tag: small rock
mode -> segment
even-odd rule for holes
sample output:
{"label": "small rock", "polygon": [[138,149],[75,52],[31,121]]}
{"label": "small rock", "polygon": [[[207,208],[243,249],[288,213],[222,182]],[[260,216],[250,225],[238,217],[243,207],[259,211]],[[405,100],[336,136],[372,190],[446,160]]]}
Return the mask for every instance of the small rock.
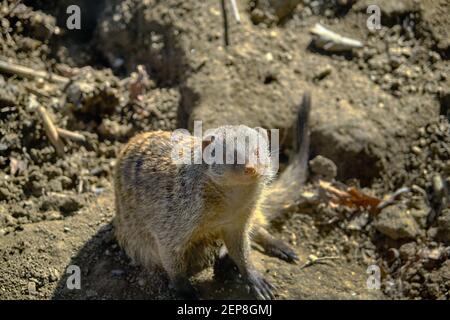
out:
{"label": "small rock", "polygon": [[437,220],[437,228],[436,233],[434,237],[436,240],[441,241],[446,243],[450,243],[450,209],[445,209],[447,210],[443,210]]}
{"label": "small rock", "polygon": [[139,278],[137,282],[140,287],[144,287],[146,283],[145,279],[141,278]]}
{"label": "small rock", "polygon": [[387,207],[379,214],[374,222],[374,225],[377,230],[383,234],[395,240],[402,239],[414,239],[421,234],[418,224],[403,204],[399,204]]}
{"label": "small rock", "polygon": [[427,230],[427,235],[429,238],[436,239],[438,238],[438,228],[436,227],[432,227]]}
{"label": "small rock", "polygon": [[440,247],[423,248],[425,249],[421,250],[420,255],[422,258],[422,262],[425,269],[430,270],[431,270],[437,267],[447,258],[447,254],[446,249],[445,247],[439,246]]}
{"label": "small rock", "polygon": [[408,242],[410,243],[403,244],[399,249],[400,257],[402,261],[406,261],[409,260],[415,256],[417,252],[416,248],[416,244],[413,242]]}
{"label": "small rock", "polygon": [[53,179],[49,181],[48,186],[49,190],[53,191],[54,192],[61,192],[63,189],[61,181],[57,179]]}
{"label": "small rock", "polygon": [[399,250],[398,250],[394,248],[390,248],[387,252],[387,253],[386,257],[387,261],[392,262],[398,259],[400,256]]}
{"label": "small rock", "polygon": [[413,146],[411,149],[414,154],[419,155],[423,152],[422,151],[421,148],[417,146]]}
{"label": "small rock", "polygon": [[63,189],[67,189],[71,188],[72,184],[72,179],[66,176],[60,176],[56,178],[61,184],[63,188]]}
{"label": "small rock", "polygon": [[431,284],[426,284],[426,288],[428,292],[429,295],[435,299],[438,297],[439,297],[440,293],[439,284],[437,283],[429,283]]}
{"label": "small rock", "polygon": [[409,47],[393,47],[388,49],[389,55],[393,57],[398,56],[402,56],[402,55],[407,57],[411,56],[412,52],[412,49]]}
{"label": "small rock", "polygon": [[423,197],[412,198],[409,207],[409,212],[414,219],[415,219],[418,224],[420,228],[425,229],[427,224],[427,218],[429,214],[430,209],[425,200]]}
{"label": "small rock", "polygon": [[0,188],[0,201],[7,200],[11,197],[11,194],[7,188]]}
{"label": "small rock", "polygon": [[427,253],[427,258],[433,260],[441,260],[445,254],[445,249],[442,247],[438,247],[436,248],[430,249]]}
{"label": "small rock", "polygon": [[117,269],[116,270],[112,270],[111,273],[111,275],[115,277],[119,277],[123,275],[125,272],[123,270]]}
{"label": "small rock", "polygon": [[97,296],[97,292],[95,290],[89,289],[86,292],[86,297],[88,298],[92,298]]}
{"label": "small rock", "polygon": [[273,0],[269,1],[255,1],[254,7],[251,12],[252,23],[257,24],[262,22],[268,24],[275,23],[281,20],[293,12],[296,7],[301,1],[299,0]]}
{"label": "small rock", "polygon": [[45,40],[49,39],[52,35],[57,33],[56,21],[55,17],[52,16],[39,11],[34,11],[30,17],[29,26],[32,37],[41,40]]}
{"label": "small rock", "polygon": [[86,113],[93,115],[106,114],[110,114],[114,112],[116,106],[118,106],[120,99],[117,87],[118,79],[113,75],[111,70],[95,70],[89,67],[87,67],[82,69],[80,73],[74,77],[72,83],[66,88],[68,107],[79,112]]}
{"label": "small rock", "polygon": [[101,136],[108,138],[119,138],[126,137],[130,134],[131,130],[132,129],[130,125],[125,125],[109,119],[103,119],[102,124],[98,127],[98,131]]}
{"label": "small rock", "polygon": [[37,293],[36,284],[35,282],[30,281],[27,286],[29,295],[35,295]]}
{"label": "small rock", "polygon": [[326,65],[317,71],[318,72],[314,74],[314,80],[318,80],[319,81],[325,78],[332,73],[332,67],[328,64]]}
{"label": "small rock", "polygon": [[390,56],[390,63],[393,68],[397,68],[403,63],[404,63],[403,59],[400,57],[396,56],[392,56],[391,58]]}
{"label": "small rock", "polygon": [[358,230],[356,231],[362,230],[368,224],[369,220],[369,216],[368,212],[363,212],[363,213],[356,215],[351,219],[346,228],[346,229],[351,230]]}
{"label": "small rock", "polygon": [[49,210],[53,209],[56,210],[60,209],[63,214],[70,214],[78,210],[83,206],[80,198],[74,195],[68,194],[56,193],[51,196],[45,197],[42,202],[41,207],[42,210]]}
{"label": "small rock", "polygon": [[19,175],[23,174],[26,170],[27,165],[26,164],[23,160],[20,160],[16,158],[12,157],[10,157],[10,173],[12,176]]}
{"label": "small rock", "polygon": [[60,276],[60,275],[59,271],[54,268],[50,268],[49,272],[49,276],[48,277],[50,282],[54,282],[58,280]]}
{"label": "small rock", "polygon": [[47,166],[49,167],[44,167],[43,166],[42,171],[48,178],[49,179],[53,179],[62,175],[63,173],[62,169],[58,167],[54,166]]}
{"label": "small rock", "polygon": [[2,205],[0,203],[0,227],[5,227],[12,226],[16,225],[16,219],[7,212],[6,208]]}
{"label": "small rock", "polygon": [[52,221],[54,220],[58,220],[62,219],[62,215],[57,211],[49,211],[45,213],[45,216],[46,220]]}
{"label": "small rock", "polygon": [[368,65],[370,70],[384,70],[385,67],[389,65],[389,60],[387,56],[383,55],[378,55],[380,56],[375,56],[368,61]]}
{"label": "small rock", "polygon": [[314,174],[322,176],[325,180],[331,180],[335,178],[337,174],[337,167],[332,160],[329,159],[320,155],[312,159],[309,163],[311,170]]}

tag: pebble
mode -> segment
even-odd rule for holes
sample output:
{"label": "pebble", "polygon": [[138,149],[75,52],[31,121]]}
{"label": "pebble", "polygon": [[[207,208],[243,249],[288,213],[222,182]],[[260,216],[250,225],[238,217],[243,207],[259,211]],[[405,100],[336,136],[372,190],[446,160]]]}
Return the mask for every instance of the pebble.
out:
{"label": "pebble", "polygon": [[58,280],[60,276],[60,275],[59,271],[54,268],[50,268],[49,273],[49,277],[48,277],[50,282],[54,282]]}
{"label": "pebble", "polygon": [[414,154],[419,155],[423,152],[422,151],[421,148],[417,146],[413,146],[411,149]]}
{"label": "pebble", "polygon": [[28,291],[29,295],[35,295],[37,292],[36,286],[35,282],[29,281],[27,287],[28,287]]}
{"label": "pebble", "polygon": [[415,239],[420,233],[420,229],[417,223],[413,217],[406,208],[401,205],[392,205],[382,210],[374,222],[374,226],[378,231],[392,239],[396,240],[399,239]]}
{"label": "pebble", "polygon": [[332,72],[332,67],[328,64],[322,68],[317,71],[314,75],[314,79],[319,81],[325,78],[331,74]]}
{"label": "pebble", "polygon": [[137,281],[137,282],[140,287],[144,287],[146,283],[146,280],[142,278],[139,278]]}
{"label": "pebble", "polygon": [[111,271],[112,276],[119,277],[121,276],[125,273],[124,270],[118,269],[114,270]]}
{"label": "pebble", "polygon": [[93,297],[97,296],[97,292],[95,290],[89,289],[86,292],[86,297],[90,298],[94,298]]}
{"label": "pebble", "polygon": [[402,245],[399,249],[400,256],[401,260],[406,261],[413,258],[416,254],[416,245],[414,242],[410,242]]}
{"label": "pebble", "polygon": [[322,176],[325,180],[331,180],[335,178],[337,174],[337,167],[335,163],[331,160],[327,158],[320,155],[318,156],[317,156],[309,162],[311,169],[311,171],[315,173],[314,174]]}

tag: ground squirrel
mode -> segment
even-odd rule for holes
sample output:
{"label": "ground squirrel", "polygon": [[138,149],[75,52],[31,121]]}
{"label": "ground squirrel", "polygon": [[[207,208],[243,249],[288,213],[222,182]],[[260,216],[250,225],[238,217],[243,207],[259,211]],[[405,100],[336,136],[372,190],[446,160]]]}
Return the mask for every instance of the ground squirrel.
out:
{"label": "ground squirrel", "polygon": [[[270,156],[267,134],[263,131],[243,126],[225,126],[216,129],[201,141],[190,135],[179,136],[175,142],[171,133],[160,131],[143,133],[131,139],[121,151],[115,169],[114,179],[116,206],[115,229],[119,244],[133,260],[145,267],[157,265],[166,271],[172,284],[183,298],[198,298],[195,290],[188,280],[189,276],[212,264],[220,249],[225,250],[257,298],[272,300],[274,288],[254,267],[249,257],[251,241],[257,242],[267,253],[289,261],[297,260],[295,252],[280,240],[274,238],[266,229],[266,213],[287,200],[283,194],[282,189],[286,192],[282,181],[274,183],[275,188],[267,187],[273,176],[267,162],[259,161]],[[219,150],[224,149],[223,156],[231,154],[237,159],[241,156],[245,161],[241,164],[221,164],[217,161],[212,163],[190,164],[174,163],[172,153],[176,142],[193,146],[197,143],[201,144],[201,150]],[[299,110],[297,125],[300,149],[294,163],[297,177],[291,175],[285,178],[296,183],[304,182],[309,141],[307,130],[310,105],[309,93],[305,95]],[[242,136],[259,139],[264,143],[253,146],[249,144],[226,146],[224,139],[238,139]],[[258,162],[250,161],[249,155],[254,155]]]}

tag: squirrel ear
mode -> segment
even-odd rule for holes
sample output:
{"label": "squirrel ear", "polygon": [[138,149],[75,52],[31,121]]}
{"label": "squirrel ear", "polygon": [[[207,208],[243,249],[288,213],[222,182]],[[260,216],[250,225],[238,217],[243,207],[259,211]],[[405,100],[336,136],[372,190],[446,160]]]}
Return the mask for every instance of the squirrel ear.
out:
{"label": "squirrel ear", "polygon": [[203,138],[202,143],[202,150],[203,150],[215,140],[215,138],[212,134],[211,136],[207,136]]}

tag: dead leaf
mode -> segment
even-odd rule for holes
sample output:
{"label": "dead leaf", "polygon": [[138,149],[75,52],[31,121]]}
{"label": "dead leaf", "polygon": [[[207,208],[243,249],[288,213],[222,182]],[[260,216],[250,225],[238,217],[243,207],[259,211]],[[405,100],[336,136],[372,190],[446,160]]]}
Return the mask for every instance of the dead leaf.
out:
{"label": "dead leaf", "polygon": [[334,186],[329,182],[321,180],[319,182],[319,187],[326,191],[330,197],[330,205],[333,206],[342,205],[354,209],[363,208],[368,210],[372,214],[377,214],[380,210],[376,207],[381,203],[381,199],[368,195],[359,190],[354,187],[347,187],[346,190],[342,190]]}

